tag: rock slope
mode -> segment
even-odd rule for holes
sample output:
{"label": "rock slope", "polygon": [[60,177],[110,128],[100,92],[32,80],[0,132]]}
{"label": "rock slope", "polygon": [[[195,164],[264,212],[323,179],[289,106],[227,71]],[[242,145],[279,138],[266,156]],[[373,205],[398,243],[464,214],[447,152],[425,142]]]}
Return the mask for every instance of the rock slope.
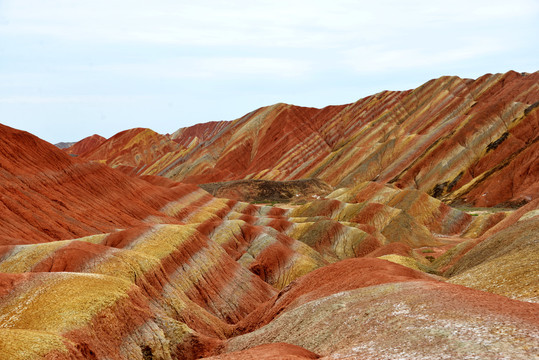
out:
{"label": "rock slope", "polygon": [[228,340],[225,347],[226,351],[237,351],[266,343],[292,343],[319,354],[323,359],[386,359],[405,358],[409,359],[502,358],[520,359],[533,358],[538,344],[537,319],[533,314],[537,311],[537,304],[525,303],[431,279],[424,274],[378,259],[351,259],[322,268],[303,277],[275,297],[249,319],[258,329]]}

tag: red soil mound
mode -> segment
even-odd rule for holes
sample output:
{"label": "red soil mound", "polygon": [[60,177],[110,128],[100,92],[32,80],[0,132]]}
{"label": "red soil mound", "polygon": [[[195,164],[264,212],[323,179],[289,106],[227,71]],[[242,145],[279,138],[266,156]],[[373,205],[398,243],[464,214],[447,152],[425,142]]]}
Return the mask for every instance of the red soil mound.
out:
{"label": "red soil mound", "polygon": [[310,301],[344,291],[381,284],[397,282],[402,282],[419,280],[434,281],[429,275],[385,260],[370,258],[356,258],[341,261],[315,270],[293,282],[276,296],[260,307],[238,324],[238,332],[242,333],[252,331],[270,322],[280,314]]}
{"label": "red soil mound", "polygon": [[147,166],[166,154],[178,150],[179,146],[171,140],[169,135],[161,135],[152,130],[143,128],[136,128],[121,132],[108,139],[92,150],[80,155],[87,160],[93,160],[102,161],[112,167],[123,167],[124,171],[133,167],[132,173],[136,173],[141,168]]}

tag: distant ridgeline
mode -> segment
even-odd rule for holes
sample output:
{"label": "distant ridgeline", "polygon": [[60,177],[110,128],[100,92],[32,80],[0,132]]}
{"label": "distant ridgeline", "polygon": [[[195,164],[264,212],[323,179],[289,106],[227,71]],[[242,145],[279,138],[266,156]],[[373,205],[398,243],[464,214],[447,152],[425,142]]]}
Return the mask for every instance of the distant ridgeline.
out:
{"label": "distant ridgeline", "polygon": [[[521,206],[539,195],[538,145],[539,129],[539,73],[521,74],[512,71],[504,74],[485,75],[475,80],[446,76],[428,82],[414,90],[400,91],[386,91],[361,99],[355,103],[318,109],[279,104],[258,109],[234,121],[213,122],[180,129],[172,135],[160,135],[148,129],[135,129],[124,131],[107,140],[85,139],[67,151],[87,159],[100,161],[130,174],[164,176],[174,180],[197,184],[246,179],[274,180],[278,181],[317,178],[335,188],[346,187],[366,180],[392,184],[399,188],[412,188],[422,190],[449,203],[474,206]],[[85,150],[76,151],[78,145]]]}

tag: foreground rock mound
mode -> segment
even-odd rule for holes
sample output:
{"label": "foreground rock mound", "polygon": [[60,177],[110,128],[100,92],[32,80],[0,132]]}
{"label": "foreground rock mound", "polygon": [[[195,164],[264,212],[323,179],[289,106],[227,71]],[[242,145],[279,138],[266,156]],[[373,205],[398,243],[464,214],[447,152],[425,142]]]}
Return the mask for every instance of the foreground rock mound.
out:
{"label": "foreground rock mound", "polygon": [[[0,275],[1,293],[9,292],[9,297],[2,296],[0,310],[3,335],[0,342],[5,344],[6,348],[14,351],[11,358],[24,358],[17,348],[27,349],[27,355],[32,353],[32,346],[41,335],[46,342],[36,355],[61,358],[142,358],[141,349],[146,347],[159,358],[166,358],[189,333],[188,329],[180,323],[175,323],[164,316],[157,316],[150,308],[150,304],[138,288],[127,282],[111,276],[65,273],[34,273],[32,274],[4,274]],[[169,334],[164,334],[158,322],[167,321]],[[172,343],[162,342],[167,337]],[[38,334],[37,339],[32,334]]]}
{"label": "foreground rock mound", "polygon": [[[356,259],[329,266],[327,271],[339,273],[331,275],[332,283],[320,291],[307,280],[316,281],[316,272],[324,276],[325,269],[321,269],[308,275],[279,294],[273,306],[269,305],[276,316],[271,322],[255,331],[230,339],[225,347],[226,351],[238,351],[262,344],[283,342],[297,345],[321,355],[325,359],[388,359],[403,358],[426,359],[455,358],[474,358],[491,359],[500,358],[525,359],[535,356],[535,350],[539,344],[538,334],[537,305],[519,302],[495,295],[425,278],[425,274],[417,273],[395,264],[388,263],[385,275],[379,276],[378,268],[384,260],[373,259],[371,264],[360,264],[365,259]],[[362,270],[363,279],[354,283],[348,277],[348,271],[354,271],[355,261]],[[399,267],[400,271],[390,271],[391,267]]]}
{"label": "foreground rock mound", "polygon": [[292,283],[269,301],[260,307],[241,322],[239,328],[243,332],[248,332],[267,324],[277,318],[280,314],[291,310],[312,301],[345,291],[387,283],[413,281],[418,279],[428,281],[433,279],[428,275],[385,260],[369,258],[344,260],[311,272]]}
{"label": "foreground rock mound", "polygon": [[[458,358],[475,357],[486,359],[500,358],[523,359],[533,358],[537,345],[537,322],[533,320],[536,307],[486,293],[429,282],[420,282],[381,285],[338,293],[306,304],[283,314],[266,326],[251,333],[231,339],[226,347],[227,351],[236,351],[268,342],[289,342],[306,348],[330,359],[348,358],[367,359],[393,359],[401,357],[420,359]],[[501,312],[500,305],[504,308]]]}

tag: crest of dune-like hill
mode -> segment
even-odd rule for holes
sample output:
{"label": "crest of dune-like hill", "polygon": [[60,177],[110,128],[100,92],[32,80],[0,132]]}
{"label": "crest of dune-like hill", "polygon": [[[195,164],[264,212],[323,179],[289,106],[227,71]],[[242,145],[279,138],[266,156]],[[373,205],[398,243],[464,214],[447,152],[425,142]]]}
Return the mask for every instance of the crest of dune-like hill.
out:
{"label": "crest of dune-like hill", "polygon": [[87,153],[92,151],[106,141],[106,139],[100,135],[94,134],[79,141],[64,149],[69,154],[73,156],[83,156]]}

